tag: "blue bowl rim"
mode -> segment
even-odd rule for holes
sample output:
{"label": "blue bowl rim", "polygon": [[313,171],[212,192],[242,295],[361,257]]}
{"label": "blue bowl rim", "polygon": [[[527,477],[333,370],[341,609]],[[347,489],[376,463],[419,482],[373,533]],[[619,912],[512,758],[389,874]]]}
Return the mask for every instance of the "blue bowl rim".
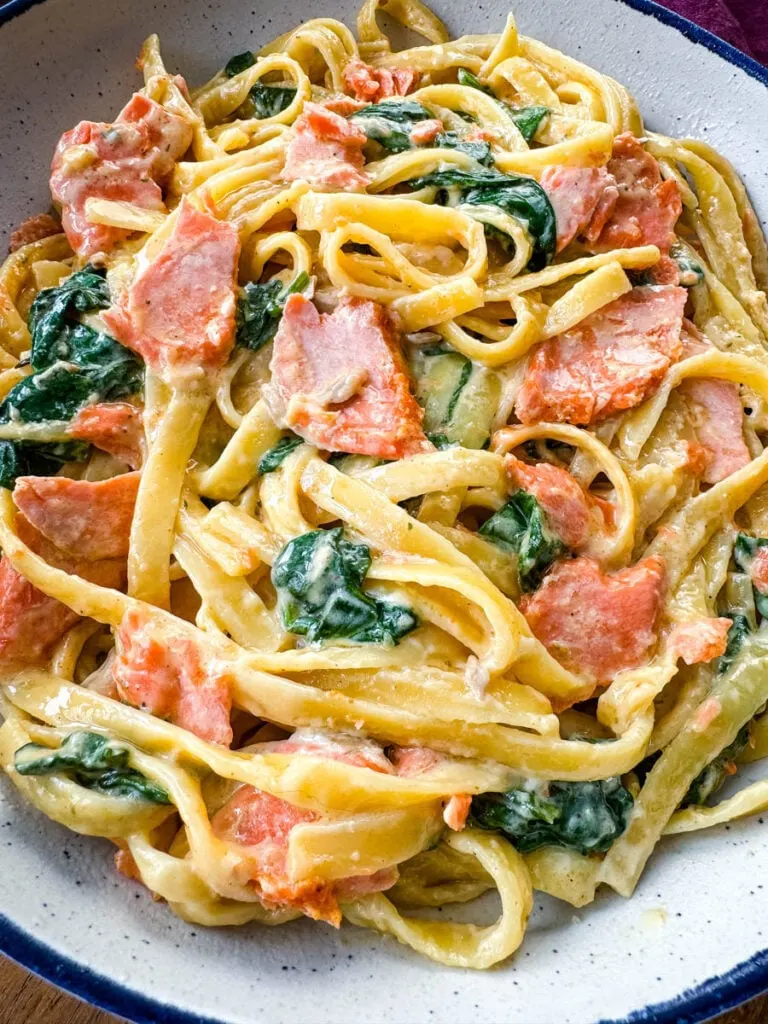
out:
{"label": "blue bowl rim", "polygon": [[[43,979],[100,1008],[139,1024],[155,1024],[159,1018],[166,1024],[230,1024],[221,1019],[200,1016],[176,1007],[171,1007],[119,983],[58,952],[19,927],[4,914],[0,914],[0,951]],[[603,1021],[598,1024],[698,1024],[745,1002],[768,989],[768,949],[764,949],[723,974],[712,977],[670,1000],[652,1004],[633,1012],[621,1021]],[[768,69],[735,47],[680,15],[650,0],[615,0],[678,30],[692,42],[703,46],[768,87]],[[22,13],[45,0],[11,0],[0,7],[0,27]]]}

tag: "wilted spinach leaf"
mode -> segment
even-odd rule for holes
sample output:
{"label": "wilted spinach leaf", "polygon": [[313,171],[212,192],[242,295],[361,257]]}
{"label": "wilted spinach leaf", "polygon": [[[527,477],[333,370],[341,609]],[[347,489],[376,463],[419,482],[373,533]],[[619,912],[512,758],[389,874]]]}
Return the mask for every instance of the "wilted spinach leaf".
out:
{"label": "wilted spinach leaf", "polygon": [[303,439],[294,435],[280,438],[280,440],[266,452],[261,457],[258,464],[258,469],[261,474],[266,474],[275,471],[290,454],[297,448],[304,443]]}
{"label": "wilted spinach leaf", "polygon": [[568,549],[549,527],[546,514],[534,496],[523,490],[517,490],[510,498],[507,503],[485,522],[477,532],[505,550],[517,554],[518,574],[522,590],[535,590],[552,563]]}
{"label": "wilted spinach leaf", "polygon": [[290,295],[305,290],[309,283],[309,276],[305,273],[300,273],[288,287],[277,279],[263,283],[249,282],[244,287],[236,309],[236,344],[256,352],[273,339],[278,327],[285,303]]}
{"label": "wilted spinach leaf", "polygon": [[[42,290],[33,302],[29,318],[32,343],[30,362],[33,373],[16,384],[0,405],[0,423],[68,422],[86,405],[119,398],[139,391],[143,378],[143,365],[135,355],[108,335],[79,322],[77,316],[82,313],[107,307],[110,303],[109,290],[103,272],[86,266],[56,287]],[[11,487],[18,475],[39,475],[56,471],[64,462],[87,458],[88,446],[77,442],[69,444],[40,444],[29,441],[4,441],[0,446],[0,486]]]}
{"label": "wilted spinach leaf", "polygon": [[[438,171],[412,180],[408,183],[414,190],[431,186],[442,190],[456,190],[461,205],[495,207],[520,221],[525,225],[533,243],[533,251],[527,267],[532,270],[539,270],[550,261],[555,252],[557,231],[554,211],[547,194],[535,179],[519,175],[508,175],[492,170],[467,171],[458,169]],[[509,249],[514,251],[514,240],[495,229],[491,234]],[[489,225],[485,225],[487,234]]]}
{"label": "wilted spinach leaf", "polygon": [[249,282],[244,286],[236,308],[236,343],[241,346],[256,351],[273,339],[282,314],[283,305],[278,301],[283,289],[283,283],[278,280],[272,280],[265,283]]}
{"label": "wilted spinach leaf", "polygon": [[28,324],[32,339],[31,364],[35,370],[43,369],[59,360],[69,358],[69,350],[66,344],[66,329],[73,314],[108,308],[110,304],[110,293],[104,274],[89,266],[75,273],[58,286],[44,289],[36,296],[30,311]]}
{"label": "wilted spinach leaf", "polygon": [[[383,148],[392,153],[402,152],[416,147],[411,137],[413,130],[419,122],[432,119],[433,115],[427,108],[414,101],[394,101],[370,105],[350,115],[351,119],[365,132],[369,140],[379,143]],[[438,134],[433,141],[425,144],[437,148],[453,149],[464,153],[484,166],[491,166],[493,162],[490,145],[483,141],[465,141],[455,130]]]}
{"label": "wilted spinach leaf", "polygon": [[463,86],[474,88],[490,96],[495,96],[490,87],[484,86],[476,76],[466,68],[460,68],[458,71],[458,83]]}
{"label": "wilted spinach leaf", "polygon": [[70,734],[55,751],[34,743],[27,743],[15,752],[15,770],[23,776],[63,775],[81,786],[104,794],[162,804],[170,803],[168,795],[162,787],[128,766],[129,751],[100,734],[87,731],[78,731]]}
{"label": "wilted spinach leaf", "polygon": [[409,128],[414,124],[420,121],[431,119],[432,115],[428,109],[416,101],[404,100],[394,100],[376,104],[371,104],[351,114],[350,119],[356,122],[363,122],[372,118],[382,118],[392,122],[404,125]]}
{"label": "wilted spinach leaf", "polygon": [[[538,105],[519,108],[515,108],[499,100],[509,113],[527,143],[531,143],[543,119],[552,112],[549,107]],[[459,84],[476,89],[492,97],[497,99],[492,89],[482,84],[477,77],[466,69],[462,68],[458,72],[458,78]]]}
{"label": "wilted spinach leaf", "polygon": [[273,85],[256,82],[249,91],[247,99],[239,111],[241,116],[262,119],[275,116],[288,108],[295,98],[297,90],[294,86]]}
{"label": "wilted spinach leaf", "polygon": [[513,108],[506,105],[510,115],[526,142],[530,144],[543,120],[551,113],[550,108],[544,106],[536,105],[520,108]]}
{"label": "wilted spinach leaf", "polygon": [[680,279],[680,285],[684,287],[693,287],[703,282],[704,278],[704,270],[700,263],[691,257],[690,255],[681,245],[675,244],[670,248],[670,257],[677,263]]}
{"label": "wilted spinach leaf", "polygon": [[252,66],[257,62],[252,52],[246,51],[232,57],[227,63],[224,68],[224,72],[227,77],[233,77]]}
{"label": "wilted spinach leaf", "polygon": [[546,798],[526,789],[514,789],[504,793],[488,793],[473,798],[471,812],[473,823],[481,828],[502,831],[518,850],[527,853],[544,846],[555,846],[573,849],[585,855],[605,852],[624,831],[634,802],[632,796],[617,777],[591,782],[554,782],[549,785],[549,794]]}
{"label": "wilted spinach leaf", "polygon": [[441,148],[452,149],[464,153],[482,165],[489,167],[493,165],[493,159],[489,143],[482,141],[464,141],[456,131],[450,131],[438,135],[433,144],[435,148]]}
{"label": "wilted spinach leaf", "polygon": [[[26,377],[13,387],[0,407],[0,422],[6,423],[16,419],[23,422],[70,421],[83,406],[102,401],[109,401],[135,392],[140,388],[143,374],[141,365],[129,352],[108,336],[77,324],[68,334],[68,343],[72,345],[68,359]],[[99,358],[99,349],[102,354],[102,362],[88,362]]]}
{"label": "wilted spinach leaf", "polygon": [[[263,119],[277,115],[287,108],[295,98],[297,90],[292,86],[264,83],[257,81],[249,90],[247,97],[236,113],[242,117]],[[249,50],[231,58],[225,66],[224,72],[227,77],[233,77],[256,64],[256,59]]]}
{"label": "wilted spinach leaf", "polygon": [[439,450],[444,450],[461,446],[457,442],[449,440],[445,434],[441,433],[428,433],[426,435],[429,441]]}
{"label": "wilted spinach leaf", "polygon": [[738,656],[748,635],[753,631],[748,618],[742,613],[735,612],[727,614],[733,621],[728,633],[726,650],[719,660],[718,667],[718,674],[721,675],[728,671]]}
{"label": "wilted spinach leaf", "polygon": [[371,564],[370,550],[366,545],[353,543],[344,538],[342,527],[329,530],[315,530],[294,538],[284,546],[273,565],[271,578],[276,590],[285,628],[291,632],[306,636],[310,642],[333,639],[343,639],[360,643],[373,643],[391,646],[416,627],[419,621],[408,607],[374,598],[362,591],[362,584]]}
{"label": "wilted spinach leaf", "polygon": [[19,441],[0,440],[0,487],[12,490],[19,476],[39,476],[54,475],[64,463],[85,461],[91,447],[86,443],[78,441],[55,443],[39,443]]}
{"label": "wilted spinach leaf", "polygon": [[748,573],[750,569],[755,556],[760,548],[768,547],[768,538],[753,537],[750,535],[739,532],[735,538],[733,557],[738,567],[743,571]]}
{"label": "wilted spinach leaf", "polygon": [[425,107],[414,101],[402,100],[369,105],[362,109],[351,114],[349,119],[364,131],[369,140],[376,142],[389,152],[396,153],[413,148],[411,133],[418,122],[431,119],[433,115]]}
{"label": "wilted spinach leaf", "polygon": [[136,356],[108,335],[74,320],[76,314],[104,308],[110,304],[109,290],[102,273],[86,267],[56,287],[42,290],[33,302],[29,318],[32,345],[30,361],[34,373],[14,386],[0,405],[0,423],[18,422],[70,421],[84,405],[106,400],[112,400],[136,392],[141,386],[144,368]]}
{"label": "wilted spinach leaf", "polygon": [[748,745],[750,733],[750,723],[748,722],[740,729],[732,743],[723,749],[699,774],[691,784],[686,795],[681,803],[682,808],[692,805],[705,805],[709,800],[722,786],[728,777],[735,772],[735,760]]}

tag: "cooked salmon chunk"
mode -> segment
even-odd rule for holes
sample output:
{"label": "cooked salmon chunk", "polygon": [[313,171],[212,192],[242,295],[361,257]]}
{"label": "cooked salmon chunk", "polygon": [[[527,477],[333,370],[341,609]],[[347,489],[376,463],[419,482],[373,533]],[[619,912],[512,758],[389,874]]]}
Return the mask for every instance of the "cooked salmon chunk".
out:
{"label": "cooked salmon chunk", "polygon": [[[17,572],[5,557],[0,562],[0,663],[17,662],[37,665],[50,654],[51,649],[81,617],[66,605],[42,592]],[[123,585],[125,577],[125,560],[104,559],[94,560],[70,555],[58,548],[39,532],[23,515],[19,513],[17,526],[20,539],[34,552],[51,565],[103,587],[118,589]]]}
{"label": "cooked salmon chunk", "polygon": [[768,595],[768,547],[761,545],[757,550],[750,566],[749,571],[752,582],[757,591],[762,595]]}
{"label": "cooked salmon chunk", "polygon": [[604,574],[595,560],[581,557],[574,560],[556,563],[537,591],[521,599],[521,607],[534,634],[561,664],[597,687],[608,684],[618,672],[642,665],[650,655],[657,640],[656,622],[660,608],[664,581],[664,564],[659,557],[649,557],[630,567],[614,573]]}
{"label": "cooked salmon chunk", "polygon": [[360,128],[325,106],[307,102],[293,126],[293,136],[286,150],[286,157],[282,176],[285,181],[306,180],[315,188],[345,191],[363,191],[370,180],[363,170],[364,164],[363,148],[367,141],[366,135]]}
{"label": "cooked salmon chunk", "polygon": [[729,630],[733,623],[729,617],[700,617],[675,627],[669,638],[669,647],[675,657],[680,658],[688,665],[708,662],[723,655],[726,649]]}
{"label": "cooked salmon chunk", "polygon": [[[265,901],[280,906],[292,906],[313,919],[325,921],[338,927],[342,919],[338,900],[390,888],[398,878],[396,868],[385,869],[366,876],[357,876],[333,882],[321,879],[293,879],[288,872],[287,856],[290,833],[296,825],[316,821],[318,814],[245,784],[233,796],[212,818],[212,828],[217,836],[247,847],[251,866],[251,884]],[[288,739],[260,748],[263,753],[303,754],[341,761],[360,767],[369,767],[376,771],[393,771],[380,747],[368,741],[333,733],[301,729]]]}
{"label": "cooked salmon chunk", "polygon": [[448,801],[443,812],[443,819],[450,829],[457,831],[463,830],[467,821],[471,807],[472,799],[471,795],[465,794],[452,796]]}
{"label": "cooked salmon chunk", "polygon": [[585,491],[572,475],[563,468],[546,463],[529,465],[509,454],[505,459],[505,469],[513,487],[523,489],[535,497],[548,517],[549,526],[572,551],[579,551],[596,532],[603,532],[613,523],[613,505]]}
{"label": "cooked salmon chunk", "polygon": [[60,550],[88,561],[127,557],[130,531],[141,474],[135,472],[96,482],[58,477],[18,477],[13,494],[15,504],[33,526]]}
{"label": "cooked salmon chunk", "polygon": [[390,751],[390,758],[398,775],[405,778],[411,777],[436,768],[442,760],[441,755],[430,748],[424,747],[410,747],[394,746]]}
{"label": "cooked salmon chunk", "polygon": [[204,740],[229,746],[233,735],[230,721],[231,703],[230,689],[225,675],[215,663],[204,655],[197,644],[184,634],[170,630],[167,624],[154,622],[148,612],[131,610],[125,615],[117,635],[117,654],[113,671],[118,693],[125,702],[187,729]]}
{"label": "cooked salmon chunk", "polygon": [[618,190],[614,177],[603,167],[572,167],[553,165],[543,169],[540,181],[549,198],[554,210],[557,224],[557,252],[561,251],[576,238],[585,234],[588,230],[599,233],[612,213],[618,198]]}
{"label": "cooked salmon chunk", "polygon": [[268,904],[293,907],[312,919],[325,921],[337,927],[341,924],[341,913],[333,884],[323,879],[291,879],[287,869],[287,855],[290,832],[297,825],[315,821],[317,817],[312,811],[296,807],[287,801],[244,784],[235,794],[213,817],[211,823],[214,832],[219,838],[247,847],[251,874],[250,883],[258,895]]}
{"label": "cooked salmon chunk", "polygon": [[673,286],[637,287],[590,315],[574,328],[541,344],[534,353],[516,400],[515,413],[523,423],[550,421],[586,425],[637,405],[655,390],[669,367],[681,357],[683,350],[681,335],[683,313],[687,296],[685,289]]}
{"label": "cooked salmon chunk", "polygon": [[359,59],[352,59],[347,63],[343,74],[345,85],[355,98],[370,103],[376,103],[383,99],[395,96],[405,96],[417,86],[419,76],[414,70],[406,68],[375,68]]}
{"label": "cooked salmon chunk", "polygon": [[674,241],[674,227],[682,212],[682,203],[677,182],[673,180],[663,180],[657,161],[631,133],[624,133],[615,139],[611,158],[606,169],[614,179],[618,192],[612,209],[598,234],[591,233],[590,246],[596,253],[618,248],[656,245],[665,253]]}
{"label": "cooked salmon chunk", "polygon": [[410,139],[413,144],[418,146],[425,145],[431,145],[435,140],[444,130],[444,126],[442,121],[434,118],[431,118],[423,121],[416,122],[410,132]]}
{"label": "cooked salmon chunk", "polygon": [[240,246],[238,234],[234,226],[197,210],[189,201],[183,200],[171,233],[157,255],[141,268],[120,303],[103,313],[104,321],[117,339],[142,356],[151,368],[161,375],[176,371],[212,371],[225,364],[234,343],[236,270]]}
{"label": "cooked salmon chunk", "polygon": [[421,428],[423,412],[411,394],[406,366],[384,307],[367,299],[344,297],[332,314],[320,314],[312,303],[300,295],[292,295],[287,302],[275,340],[271,364],[272,380],[264,392],[272,415],[279,424],[293,430],[310,443],[326,450],[362,454],[388,459],[397,459],[432,449]]}
{"label": "cooked salmon chunk", "polygon": [[134,469],[141,465],[143,454],[143,431],[141,409],[126,402],[106,402],[84,407],[80,411],[70,425],[68,432],[75,438],[88,442]]}
{"label": "cooked salmon chunk", "polygon": [[688,398],[698,441],[704,450],[706,462],[702,478],[703,482],[711,484],[719,482],[750,462],[750,455],[743,436],[743,409],[737,386],[729,381],[702,378],[686,380],[680,390]]}
{"label": "cooked salmon chunk", "polygon": [[82,257],[89,258],[99,252],[109,252],[116,243],[128,237],[129,231],[115,227],[91,223],[86,216],[86,200],[93,198],[127,202],[146,210],[164,210],[161,185],[169,176],[175,163],[184,153],[192,140],[192,130],[187,121],[144,96],[136,93],[113,124],[83,121],[62,136],[56,148],[51,169],[50,187],[53,198],[61,205],[63,228],[73,249]]}

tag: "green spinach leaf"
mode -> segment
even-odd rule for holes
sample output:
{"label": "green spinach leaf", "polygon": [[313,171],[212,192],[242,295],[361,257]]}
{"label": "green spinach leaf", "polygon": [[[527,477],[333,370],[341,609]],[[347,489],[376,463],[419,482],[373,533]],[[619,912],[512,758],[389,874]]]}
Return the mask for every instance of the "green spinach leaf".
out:
{"label": "green spinach leaf", "polygon": [[495,98],[495,95],[490,87],[484,86],[476,76],[466,68],[460,68],[458,71],[458,83],[463,86],[473,88]]}
{"label": "green spinach leaf", "polygon": [[[537,105],[519,108],[515,108],[499,100],[509,113],[527,143],[530,144],[543,120],[551,113],[551,109],[545,106]],[[492,97],[497,99],[492,89],[482,84],[477,77],[466,69],[462,68],[458,70],[458,78],[459,84],[476,89]]]}
{"label": "green spinach leaf", "polygon": [[0,445],[0,487],[12,490],[19,476],[40,476],[55,475],[64,463],[85,461],[91,448],[87,443],[77,441],[57,443],[38,443],[19,441],[1,440]]}
{"label": "green spinach leaf", "polygon": [[284,286],[280,280],[274,279],[265,283],[249,282],[244,287],[236,308],[236,344],[256,352],[274,339],[280,321],[285,303],[290,295],[304,291],[310,282],[307,273],[300,273],[289,286]]}
{"label": "green spinach leaf", "polygon": [[248,98],[239,111],[241,116],[262,119],[275,116],[288,108],[295,98],[297,89],[291,86],[264,84],[257,82],[249,89]]}
{"label": "green spinach leaf", "polygon": [[393,100],[375,104],[371,104],[351,114],[350,119],[356,121],[365,121],[372,118],[380,118],[403,125],[410,129],[417,122],[431,119],[432,115],[428,109],[418,102],[407,100]]}
{"label": "green spinach leaf", "polygon": [[[33,302],[29,318],[32,343],[30,362],[33,372],[14,386],[0,405],[0,423],[68,422],[86,405],[119,398],[140,390],[143,378],[143,365],[135,355],[108,335],[79,322],[78,314],[105,308],[110,304],[110,294],[104,273],[87,266],[56,287],[42,290]],[[19,475],[38,475],[56,472],[64,462],[86,459],[90,447],[81,443],[47,444],[24,441],[2,441],[0,445],[0,486],[11,488]]]}
{"label": "green spinach leaf", "polygon": [[389,152],[396,153],[413,148],[411,133],[418,122],[431,119],[433,115],[425,107],[414,101],[394,101],[378,104],[373,104],[351,114],[349,119],[364,131],[369,140],[376,142]]}
{"label": "green spinach leaf", "polygon": [[291,453],[304,443],[303,439],[294,435],[291,435],[278,440],[275,445],[262,455],[258,464],[258,469],[261,474],[266,474],[275,471]]}
{"label": "green spinach leaf", "polygon": [[514,108],[507,106],[510,115],[526,142],[530,144],[533,140],[542,122],[551,112],[549,107],[537,105],[520,108]]}
{"label": "green spinach leaf", "polygon": [[224,68],[224,72],[227,77],[233,77],[252,66],[257,62],[252,52],[246,51],[232,57],[226,64]]}
{"label": "green spinach leaf", "polygon": [[[247,98],[241,105],[237,112],[239,117],[263,119],[277,115],[287,108],[294,100],[297,90],[292,86],[264,83],[257,81],[249,90]],[[227,77],[232,77],[255,65],[257,60],[249,50],[231,58],[225,66],[224,72]]]}
{"label": "green spinach leaf", "polygon": [[523,490],[517,490],[510,498],[507,503],[481,526],[478,533],[505,550],[517,554],[518,574],[522,590],[529,591],[536,589],[546,572],[554,561],[566,552],[565,545],[549,527],[546,514],[534,496]]}
{"label": "green spinach leaf", "polygon": [[704,282],[704,270],[700,263],[691,257],[689,253],[680,244],[674,244],[670,250],[670,256],[677,263],[680,279],[680,285],[684,287],[693,287]]}
{"label": "green spinach leaf", "polygon": [[[370,105],[350,115],[351,119],[365,132],[369,140],[376,142],[389,152],[396,153],[416,148],[411,136],[416,124],[434,117],[429,110],[415,101],[395,101]],[[475,142],[462,140],[460,133],[449,131],[438,134],[433,142],[426,144],[437,148],[453,149],[465,153],[483,166],[491,166],[493,162],[490,145],[483,141]]]}
{"label": "green spinach leaf", "polygon": [[363,591],[362,584],[371,564],[370,550],[366,545],[354,543],[344,538],[342,527],[311,531],[288,542],[274,561],[271,577],[276,590],[285,628],[314,642],[333,639],[343,639],[359,643],[373,643],[391,646],[416,627],[419,621],[408,607],[374,598]]}
{"label": "green spinach leaf", "polygon": [[[138,361],[123,349],[113,360],[98,364],[77,364],[78,355],[74,352],[72,362],[57,364],[23,379],[13,387],[0,406],[0,423],[7,423],[14,420],[26,423],[54,421],[70,421],[84,406],[103,401],[110,401],[139,391],[143,377],[143,369]],[[80,327],[71,333],[77,335],[82,331],[111,342],[107,335],[98,335],[89,328]]]}
{"label": "green spinach leaf", "polygon": [[606,852],[625,829],[634,800],[618,777],[592,782],[554,782],[549,785],[549,795],[544,797],[525,789],[514,789],[504,793],[484,794],[473,799],[471,812],[473,823],[481,828],[501,831],[519,851],[527,853],[544,846],[555,846],[573,849],[585,855]]}
{"label": "green spinach leaf", "polygon": [[427,432],[426,436],[431,443],[439,450],[444,450],[461,446],[456,441],[452,441],[443,433],[433,433]]}
{"label": "green spinach leaf", "polygon": [[753,537],[740,531],[735,538],[733,557],[738,567],[743,571],[749,573],[753,560],[759,549],[768,546],[768,538]]}
{"label": "green spinach leaf", "polygon": [[448,131],[437,136],[433,144],[435,148],[441,148],[452,149],[464,153],[483,166],[489,167],[493,165],[493,159],[489,143],[482,141],[464,141],[456,131]]}
{"label": "green spinach leaf", "polygon": [[[30,311],[28,324],[32,339],[31,365],[37,370],[46,368],[57,361],[69,358],[69,348],[66,344],[66,328],[74,314],[107,308],[110,304],[110,294],[104,273],[87,266],[82,270],[75,273],[58,286],[44,289],[36,296]],[[62,334],[65,342],[62,346]]]}
{"label": "green spinach leaf", "polygon": [[750,723],[748,722],[740,729],[732,743],[723,749],[699,774],[691,784],[686,795],[681,803],[681,808],[693,805],[706,805],[722,786],[728,777],[735,772],[735,761],[748,744],[750,735]]}
{"label": "green spinach leaf", "polygon": [[0,405],[0,422],[19,421],[23,422],[70,421],[84,405],[120,398],[140,390],[143,377],[143,366],[136,356],[108,335],[74,320],[76,314],[104,308],[110,304],[109,289],[102,273],[87,267],[73,275],[59,286],[41,291],[33,303],[29,318],[32,343],[30,362],[34,373],[14,386]]}
{"label": "green spinach leaf", "polygon": [[[462,205],[496,207],[524,224],[532,240],[533,251],[527,267],[531,270],[538,270],[550,262],[555,252],[557,232],[555,214],[547,194],[535,179],[519,175],[508,175],[492,170],[466,171],[455,168],[435,172],[412,180],[408,184],[413,188],[436,187],[444,194],[452,190]],[[508,250],[514,251],[514,241],[510,236],[500,235],[498,229],[488,232],[489,225],[484,225],[487,233],[501,241]]]}
{"label": "green spinach leaf", "polygon": [[129,750],[99,734],[87,731],[78,731],[70,734],[56,750],[30,742],[15,751],[15,770],[23,776],[63,775],[83,787],[104,794],[162,804],[171,803],[167,792],[160,786],[129,766]]}
{"label": "green spinach leaf", "polygon": [[719,660],[718,667],[718,675],[722,675],[728,671],[740,653],[746,639],[752,631],[752,627],[747,616],[738,612],[733,612],[726,615],[733,621],[728,633],[726,650]]}

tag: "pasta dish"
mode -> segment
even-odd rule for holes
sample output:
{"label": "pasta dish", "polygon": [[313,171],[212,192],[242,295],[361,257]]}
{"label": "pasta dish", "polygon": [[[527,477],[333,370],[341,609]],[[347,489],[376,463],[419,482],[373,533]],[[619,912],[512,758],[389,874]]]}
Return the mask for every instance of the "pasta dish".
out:
{"label": "pasta dish", "polygon": [[[536,889],[581,908],[604,886],[628,898],[662,837],[712,826],[768,808],[768,780],[740,785],[739,766],[768,755],[768,449],[768,250],[745,189],[729,162],[705,143],[647,132],[633,98],[619,82],[519,32],[511,15],[499,34],[453,37],[421,0],[365,0],[355,33],[333,18],[314,18],[255,52],[239,53],[198,89],[164,66],[157,36],[146,39],[138,61],[145,82],[110,123],[83,120],[60,136],[49,173],[53,207],[17,227],[0,278],[0,763],[23,797],[55,822],[116,844],[116,865],[187,921],[213,926],[312,920],[372,928],[445,965],[484,969],[512,955],[521,943]],[[452,920],[449,907],[497,892],[497,919]],[[379,8],[419,38],[398,51],[378,23]]]}

